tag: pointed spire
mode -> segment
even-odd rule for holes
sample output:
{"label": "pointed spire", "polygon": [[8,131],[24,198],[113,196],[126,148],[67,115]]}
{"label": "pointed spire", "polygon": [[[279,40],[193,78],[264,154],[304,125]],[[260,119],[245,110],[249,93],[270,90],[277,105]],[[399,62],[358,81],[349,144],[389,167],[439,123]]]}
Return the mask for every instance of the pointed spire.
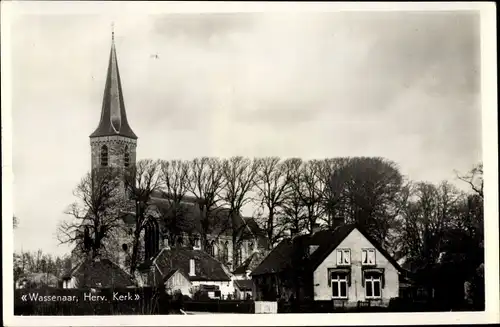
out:
{"label": "pointed spire", "polygon": [[118,135],[128,137],[133,139],[137,139],[137,137],[129,125],[127,120],[120,77],[118,66],[115,44],[114,28],[114,24],[112,24],[112,38],[110,55],[103,99],[101,117],[98,127],[90,136],[91,138],[96,137]]}

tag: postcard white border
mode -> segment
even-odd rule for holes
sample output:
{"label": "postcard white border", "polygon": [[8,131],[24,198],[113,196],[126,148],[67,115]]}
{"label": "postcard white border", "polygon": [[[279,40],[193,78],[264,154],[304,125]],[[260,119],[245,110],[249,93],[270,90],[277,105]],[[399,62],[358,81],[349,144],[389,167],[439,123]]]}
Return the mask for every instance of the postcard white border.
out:
{"label": "postcard white border", "polygon": [[[329,325],[340,324],[344,325],[409,324],[493,323],[499,321],[499,264],[498,260],[499,248],[498,231],[499,227],[498,194],[498,156],[497,131],[496,20],[495,3],[491,2],[397,2],[373,2],[361,3],[341,2],[337,3],[257,2],[97,2],[22,1],[24,2],[1,2],[2,77],[1,81],[2,93],[2,220],[3,277],[4,323],[8,326],[61,326],[68,325],[95,326],[121,325],[126,326],[141,325],[145,326],[168,325],[204,325],[208,326],[225,325],[245,326],[266,325]],[[479,11],[481,16],[481,56],[483,158],[485,185],[485,250],[486,308],[485,312],[447,313],[374,313],[352,314],[300,314],[254,315],[247,317],[233,314],[176,316],[111,316],[13,317],[13,285],[12,255],[13,251],[12,206],[12,189],[13,183],[12,162],[12,137],[10,86],[10,22],[17,15],[34,14],[104,14],[112,16],[117,13],[123,15],[210,12],[267,12],[271,11],[292,12],[359,11],[454,11],[457,10],[472,10]]]}

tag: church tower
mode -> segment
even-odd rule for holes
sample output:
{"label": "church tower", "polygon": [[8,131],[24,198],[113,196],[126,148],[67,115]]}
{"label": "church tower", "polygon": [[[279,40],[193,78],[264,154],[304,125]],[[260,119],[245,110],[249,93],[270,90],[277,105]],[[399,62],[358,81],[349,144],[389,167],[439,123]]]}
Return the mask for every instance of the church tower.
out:
{"label": "church tower", "polygon": [[94,132],[90,135],[91,155],[91,167],[93,172],[108,168],[116,168],[125,170],[135,165],[136,159],[136,147],[138,138],[132,130],[127,120],[123,94],[119,72],[113,30],[112,35],[111,49],[110,53],[102,105],[100,121]]}

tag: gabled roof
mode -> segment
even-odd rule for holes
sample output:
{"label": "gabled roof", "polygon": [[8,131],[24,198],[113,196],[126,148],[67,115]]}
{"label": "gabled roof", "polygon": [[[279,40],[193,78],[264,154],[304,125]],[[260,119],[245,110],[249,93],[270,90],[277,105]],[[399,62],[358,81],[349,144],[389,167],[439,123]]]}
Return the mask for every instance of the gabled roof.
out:
{"label": "gabled roof", "polygon": [[252,271],[251,275],[255,275],[270,274],[277,273],[287,269],[291,268],[292,247],[292,243],[290,239],[285,239],[276,246],[260,264],[259,266]]}
{"label": "gabled roof", "polygon": [[[326,230],[320,231],[312,235],[302,235],[298,236],[293,239],[286,239],[279,243],[254,271],[252,271],[251,276],[277,273],[291,268],[298,264],[293,260],[301,260],[300,264],[313,270],[317,268],[336,247],[356,228],[394,267],[400,271],[402,270],[399,265],[386,250],[358,225],[354,224],[348,224],[337,227],[335,230]],[[307,252],[310,245],[318,246],[312,254],[308,255]]]}
{"label": "gabled roof", "polygon": [[246,271],[251,271],[257,267],[260,263],[263,258],[264,254],[260,252],[253,252],[242,264],[233,271],[233,274],[239,275],[241,274],[245,274],[248,272]]}
{"label": "gabled roof", "polygon": [[238,288],[242,291],[251,291],[253,286],[253,284],[252,280],[234,280],[234,282]]}
{"label": "gabled roof", "polygon": [[[231,217],[229,208],[220,207],[213,210],[209,224],[209,234],[216,235],[230,235],[236,230],[243,233],[242,238],[248,238],[254,236],[263,236],[262,232],[253,218],[242,217],[239,213]],[[202,232],[202,216],[199,208],[196,204],[196,199],[187,195],[176,209],[178,214],[182,214],[183,219],[178,222],[178,228],[184,232]],[[156,192],[151,199],[152,207],[157,209],[164,215],[174,214],[174,208],[172,204],[172,200],[168,198],[168,195]]]}
{"label": "gabled roof", "polygon": [[[182,270],[183,274],[188,276],[190,281],[230,281],[230,278],[219,261],[214,258],[204,251],[187,248],[176,248],[169,249],[163,248],[160,253],[153,259],[152,264],[156,266],[163,278],[174,270]],[[190,262],[191,258],[195,260],[195,276],[189,276]]]}
{"label": "gabled roof", "polygon": [[63,278],[68,278],[75,277],[78,287],[93,287],[97,288],[120,287],[127,287],[135,285],[132,276],[125,271],[112,261],[106,258],[100,258],[102,259],[94,260],[88,259],[75,266],[70,272],[67,272]]}
{"label": "gabled roof", "polygon": [[113,136],[117,135],[127,137],[133,139],[137,139],[137,137],[130,127],[127,119],[120,76],[117,59],[115,46],[113,37],[109,59],[108,69],[103,98],[100,121],[98,126],[94,132],[90,135],[90,138],[106,136]]}
{"label": "gabled roof", "polygon": [[178,272],[182,275],[189,281],[190,281],[190,279],[188,275],[181,269],[179,269],[173,268],[175,269],[171,269],[163,278],[164,281],[166,281],[170,279],[176,272]]}

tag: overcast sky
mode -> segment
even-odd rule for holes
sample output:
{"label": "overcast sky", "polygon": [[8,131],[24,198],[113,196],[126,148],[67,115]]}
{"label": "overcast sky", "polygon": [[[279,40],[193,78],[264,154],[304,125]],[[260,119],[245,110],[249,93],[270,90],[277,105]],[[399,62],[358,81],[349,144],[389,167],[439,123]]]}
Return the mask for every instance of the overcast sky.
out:
{"label": "overcast sky", "polygon": [[[454,170],[466,171],[481,158],[480,53],[479,15],[464,13],[351,13],[305,14],[179,14],[114,18],[118,60],[129,124],[138,136],[138,159],[189,159],[199,156],[270,156],[316,158],[343,156],[382,156],[395,161],[410,179],[436,182],[454,179]],[[58,254],[66,253],[69,247],[57,246],[55,235],[57,223],[66,216],[62,212],[74,199],[71,191],[90,167],[89,135],[98,125],[111,39],[111,17],[94,15],[26,15],[14,21],[12,27],[12,76],[14,211],[21,221],[15,233],[15,249],[34,250],[39,248]]]}

